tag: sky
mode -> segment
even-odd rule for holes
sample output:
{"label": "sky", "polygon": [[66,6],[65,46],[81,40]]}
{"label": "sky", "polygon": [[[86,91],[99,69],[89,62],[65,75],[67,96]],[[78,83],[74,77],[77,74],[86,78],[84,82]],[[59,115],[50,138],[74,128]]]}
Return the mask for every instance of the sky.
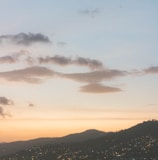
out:
{"label": "sky", "polygon": [[124,129],[146,120],[158,119],[158,45],[158,0],[68,0],[47,0],[43,1],[35,0],[29,0],[25,1],[17,0],[12,1],[8,0],[0,0],[0,106],[0,142],[6,142],[31,139],[39,137],[60,137],[72,133],[81,132],[88,129],[98,129],[106,132]]}

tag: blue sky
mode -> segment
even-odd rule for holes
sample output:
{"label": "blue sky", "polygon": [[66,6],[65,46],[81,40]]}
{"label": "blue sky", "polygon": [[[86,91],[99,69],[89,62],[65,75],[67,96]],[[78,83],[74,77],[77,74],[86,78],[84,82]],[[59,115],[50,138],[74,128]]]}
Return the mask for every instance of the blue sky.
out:
{"label": "blue sky", "polygon": [[[94,128],[107,131],[112,130],[117,130],[128,127],[138,122],[149,119],[157,119],[158,103],[157,97],[158,91],[157,83],[158,79],[158,29],[158,10],[157,12],[158,4],[157,0],[110,0],[47,0],[43,1],[31,0],[26,1],[16,0],[12,1],[6,0],[0,2],[0,69],[0,122],[2,126],[0,132],[3,133],[0,141],[10,141],[22,139],[28,139],[43,136],[58,136],[91,128]],[[28,136],[24,131],[31,132]],[[15,132],[16,135],[10,135],[11,132]],[[20,134],[16,134],[17,130]]]}

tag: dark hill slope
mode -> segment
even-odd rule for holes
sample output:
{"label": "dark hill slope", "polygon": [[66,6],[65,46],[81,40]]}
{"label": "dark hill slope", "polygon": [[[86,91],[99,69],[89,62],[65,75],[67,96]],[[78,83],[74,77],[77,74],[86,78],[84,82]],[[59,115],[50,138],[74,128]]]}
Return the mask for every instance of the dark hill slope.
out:
{"label": "dark hill slope", "polygon": [[60,139],[58,142],[65,142],[69,143],[76,142],[81,142],[94,139],[105,136],[106,134],[105,132],[96,130],[94,129],[90,129],[92,130],[89,130],[79,133],[72,134],[65,136],[61,138]]}
{"label": "dark hill slope", "polygon": [[150,121],[146,121],[130,128],[126,130],[120,131],[119,133],[123,135],[125,134],[131,136],[140,136],[145,135],[143,136],[147,135],[156,136],[157,138],[158,134],[158,121],[154,120]]}
{"label": "dark hill slope", "polygon": [[101,131],[95,130],[88,130],[80,133],[72,134],[63,137],[55,138],[41,138],[25,141],[20,141],[8,143],[4,143],[0,144],[0,156],[6,155],[8,154],[12,154],[28,148],[31,148],[33,146],[37,146],[49,144],[63,143],[74,142],[81,142],[83,141],[95,139],[100,137],[106,135],[106,133]]}
{"label": "dark hill slope", "polygon": [[[53,143],[48,144],[30,148],[9,156],[1,157],[0,160],[11,160],[8,158],[19,160],[23,159],[28,160],[53,160],[51,159],[58,160],[64,160],[62,159],[69,160],[110,160],[158,160],[158,121],[152,120],[154,121],[146,121],[128,129],[124,130],[114,133],[110,133],[102,136],[95,139],[88,139],[84,141],[70,142],[69,139],[70,138],[77,135],[66,136],[66,144],[65,142],[53,144]],[[85,135],[87,134],[85,131]]]}

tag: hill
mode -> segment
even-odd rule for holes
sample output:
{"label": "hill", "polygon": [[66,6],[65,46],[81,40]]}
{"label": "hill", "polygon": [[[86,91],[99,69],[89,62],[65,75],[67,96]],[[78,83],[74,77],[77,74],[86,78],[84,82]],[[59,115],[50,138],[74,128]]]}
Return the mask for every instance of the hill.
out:
{"label": "hill", "polygon": [[69,143],[76,142],[80,142],[94,139],[105,136],[107,133],[103,132],[104,131],[99,131],[94,129],[90,129],[92,130],[89,130],[79,133],[72,134],[65,136],[61,138],[60,138],[59,142],[65,142]]}
{"label": "hill", "polygon": [[25,141],[20,141],[8,143],[4,143],[0,144],[0,154],[1,156],[15,153],[25,149],[30,148],[33,146],[38,146],[48,144],[62,143],[75,142],[81,142],[86,140],[89,139],[89,140],[92,139],[98,138],[106,134],[107,133],[100,131],[96,130],[92,129],[94,130],[88,130],[80,133],[72,134],[63,137],[49,138],[41,138]]}
{"label": "hill", "polygon": [[[59,143],[50,143],[45,145],[35,146],[24,150],[15,154],[10,155],[1,157],[0,160],[19,160],[23,159],[28,160],[64,160],[62,159],[69,160],[125,160],[158,160],[158,121],[154,120],[150,121],[147,121],[134,126],[128,129],[120,131],[115,133],[111,133],[99,136],[94,139],[86,139],[83,141],[73,141],[69,142],[69,139],[74,136],[83,137],[79,134],[66,136],[65,138],[67,139],[65,142],[63,141]],[[85,136],[88,133],[94,133],[99,131],[91,130],[93,131],[88,131],[84,132]]]}

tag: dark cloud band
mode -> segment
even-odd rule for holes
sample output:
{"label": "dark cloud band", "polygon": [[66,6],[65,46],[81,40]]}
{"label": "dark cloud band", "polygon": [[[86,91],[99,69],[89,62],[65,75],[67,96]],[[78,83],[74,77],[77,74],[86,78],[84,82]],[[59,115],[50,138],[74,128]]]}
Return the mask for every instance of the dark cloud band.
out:
{"label": "dark cloud band", "polygon": [[121,89],[113,87],[105,86],[101,84],[95,83],[86,85],[80,87],[80,91],[82,92],[91,93],[110,93],[123,91]]}
{"label": "dark cloud band", "polygon": [[123,76],[127,75],[127,72],[118,70],[110,70],[106,69],[108,70],[99,70],[90,72],[82,73],[76,73],[64,74],[60,74],[61,77],[69,79],[80,82],[93,83],[100,82],[106,80],[114,79],[114,78]]}
{"label": "dark cloud band", "polygon": [[16,70],[14,70],[6,72],[0,72],[0,78],[5,79],[9,81],[21,81],[29,83],[40,83],[43,79],[47,77],[51,77],[53,76],[55,72],[47,68],[43,67],[35,66],[36,67],[32,67]]}
{"label": "dark cloud band", "polygon": [[40,33],[18,33],[20,34],[10,35],[1,35],[0,38],[0,43],[4,42],[2,41],[10,42],[14,44],[20,45],[24,45],[27,46],[38,42],[39,43],[51,43],[50,39],[46,36]]}
{"label": "dark cloud band", "polygon": [[86,66],[92,69],[99,69],[103,68],[103,64],[100,61],[93,59],[81,57],[78,57],[74,58],[62,56],[57,55],[55,56],[49,57],[51,56],[43,57],[39,57],[38,60],[39,63],[44,64],[51,63],[63,66],[70,65],[85,66]]}

